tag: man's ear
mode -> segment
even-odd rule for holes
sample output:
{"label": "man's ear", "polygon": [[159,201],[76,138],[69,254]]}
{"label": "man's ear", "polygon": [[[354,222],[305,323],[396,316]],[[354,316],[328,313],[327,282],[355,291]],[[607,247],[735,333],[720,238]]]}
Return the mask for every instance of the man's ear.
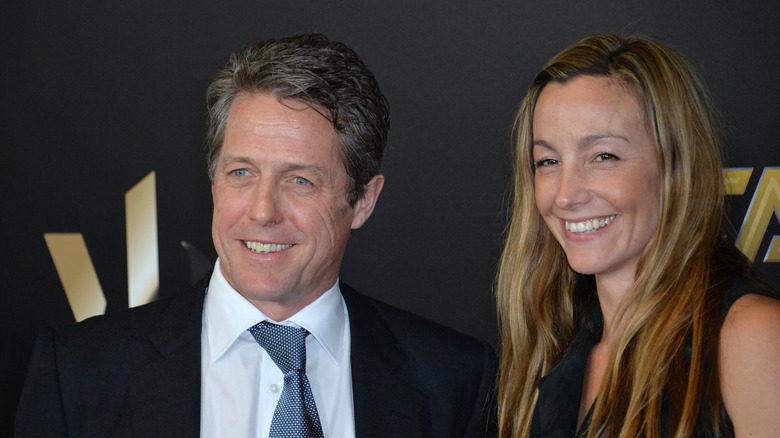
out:
{"label": "man's ear", "polygon": [[364,192],[362,196],[355,204],[353,208],[354,212],[351,229],[358,229],[366,222],[372,213],[384,184],[384,175],[375,175],[365,186]]}

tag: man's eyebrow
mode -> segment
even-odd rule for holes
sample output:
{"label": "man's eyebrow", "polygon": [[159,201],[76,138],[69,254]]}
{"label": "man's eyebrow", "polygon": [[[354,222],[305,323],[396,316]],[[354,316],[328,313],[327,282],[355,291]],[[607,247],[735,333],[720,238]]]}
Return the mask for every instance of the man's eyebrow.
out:
{"label": "man's eyebrow", "polygon": [[224,156],[221,160],[221,161],[223,165],[227,165],[237,163],[250,163],[251,159],[248,157],[237,155],[227,155],[229,156]]}
{"label": "man's eyebrow", "polygon": [[282,171],[286,172],[293,171],[307,171],[312,172],[318,174],[324,174],[323,169],[318,165],[311,163],[300,163],[292,162],[286,164],[282,167]]}
{"label": "man's eyebrow", "polygon": [[[282,172],[286,172],[305,171],[317,176],[324,176],[327,172],[322,167],[315,163],[299,162],[292,161],[283,164],[278,170]],[[221,159],[221,166],[227,166],[239,164],[240,165],[246,164],[247,165],[252,166],[254,160],[248,156],[240,155],[229,155]]]}

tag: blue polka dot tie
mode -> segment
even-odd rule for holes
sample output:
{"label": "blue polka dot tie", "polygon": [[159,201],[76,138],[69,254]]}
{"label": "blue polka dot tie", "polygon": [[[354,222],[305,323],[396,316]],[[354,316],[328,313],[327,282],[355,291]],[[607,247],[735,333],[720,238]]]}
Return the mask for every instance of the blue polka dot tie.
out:
{"label": "blue polka dot tie", "polygon": [[320,421],[308,378],[305,373],[306,361],[305,339],[310,334],[306,329],[272,324],[264,321],[250,328],[249,331],[255,339],[268,353],[284,374],[284,384],[281,396],[276,408],[272,419],[269,438],[323,438],[323,434]]}

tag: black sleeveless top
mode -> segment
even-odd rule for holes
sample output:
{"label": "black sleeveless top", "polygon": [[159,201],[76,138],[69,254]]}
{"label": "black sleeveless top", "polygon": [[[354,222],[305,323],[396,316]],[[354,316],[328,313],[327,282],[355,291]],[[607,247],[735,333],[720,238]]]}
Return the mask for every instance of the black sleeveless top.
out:
{"label": "black sleeveless top", "polygon": [[[577,424],[587,362],[590,352],[596,341],[592,333],[585,327],[578,332],[567,353],[560,362],[553,367],[548,374],[541,378],[538,384],[539,393],[530,429],[530,437],[535,438],[572,438],[583,436],[589,424],[592,411],[588,413],[578,431]],[[724,296],[721,313],[721,324],[731,306],[740,298],[748,294],[756,294],[778,298],[770,292],[748,284],[742,281],[736,281]],[[706,422],[699,420],[694,431],[694,437],[711,437],[711,432],[707,429]],[[591,321],[599,322],[603,319],[597,303],[591,311]],[[668,427],[661,427],[662,434],[667,434]],[[726,417],[726,422],[730,427],[730,421]]]}

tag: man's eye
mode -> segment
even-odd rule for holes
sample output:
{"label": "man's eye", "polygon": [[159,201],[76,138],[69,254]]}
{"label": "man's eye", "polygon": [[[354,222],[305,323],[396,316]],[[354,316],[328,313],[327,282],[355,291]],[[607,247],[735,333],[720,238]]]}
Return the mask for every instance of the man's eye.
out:
{"label": "man's eye", "polygon": [[233,175],[240,177],[246,176],[247,174],[247,170],[245,169],[237,169],[232,171]]}
{"label": "man's eye", "polygon": [[299,176],[294,178],[294,182],[299,185],[306,186],[311,185],[311,182],[305,178]]}

